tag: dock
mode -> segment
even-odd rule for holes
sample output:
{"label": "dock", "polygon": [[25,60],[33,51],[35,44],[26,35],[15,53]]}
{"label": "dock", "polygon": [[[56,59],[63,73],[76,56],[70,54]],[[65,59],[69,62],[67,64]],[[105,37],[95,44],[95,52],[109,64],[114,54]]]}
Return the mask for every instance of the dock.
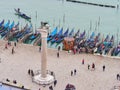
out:
{"label": "dock", "polygon": [[103,7],[114,8],[116,8],[116,6],[112,5],[105,4],[101,4],[89,2],[82,1],[72,0],[67,0],[65,1],[76,3],[78,3],[90,5]]}

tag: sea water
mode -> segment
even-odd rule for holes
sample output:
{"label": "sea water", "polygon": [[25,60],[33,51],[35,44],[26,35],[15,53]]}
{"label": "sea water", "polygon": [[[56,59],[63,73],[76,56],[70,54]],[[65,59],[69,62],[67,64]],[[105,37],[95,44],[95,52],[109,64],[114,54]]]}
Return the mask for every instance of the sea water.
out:
{"label": "sea water", "polygon": [[1,22],[4,18],[6,20],[4,21],[10,20],[12,23],[13,19],[17,25],[18,20],[20,23],[20,27],[26,26],[25,25],[26,23],[30,23],[25,20],[14,15],[15,11],[14,12],[14,8],[20,8],[21,12],[23,12],[29,16],[31,16],[31,22],[35,32],[35,29],[39,28],[40,24],[41,21],[45,21],[49,23],[50,27],[50,33],[56,26],[60,28],[59,29],[62,27],[64,28],[64,32],[68,27],[71,31],[74,27],[76,33],[79,28],[81,33],[82,32],[85,30],[86,30],[87,34],[91,34],[93,31],[97,33],[100,32],[103,37],[104,35],[104,37],[109,34],[110,36],[114,35],[115,37],[116,42],[119,41],[120,41],[120,38],[118,39],[117,35],[120,36],[120,1],[118,0],[81,0],[79,1],[84,1],[103,4],[115,5],[115,6],[119,5],[119,8],[111,8],[95,6],[77,3],[67,2],[64,0],[1,0],[0,3],[0,20]]}

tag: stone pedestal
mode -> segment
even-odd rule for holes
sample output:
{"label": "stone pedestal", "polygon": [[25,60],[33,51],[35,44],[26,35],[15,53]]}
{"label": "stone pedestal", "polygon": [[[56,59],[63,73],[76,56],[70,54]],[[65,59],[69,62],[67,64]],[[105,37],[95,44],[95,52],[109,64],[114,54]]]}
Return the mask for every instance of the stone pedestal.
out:
{"label": "stone pedestal", "polygon": [[54,82],[55,76],[54,75],[50,75],[52,74],[48,72],[47,69],[47,28],[45,27],[43,27],[40,29],[39,30],[41,34],[42,41],[41,52],[41,71],[38,71],[34,73],[33,81],[37,83],[38,84],[44,85],[48,85],[53,82]]}

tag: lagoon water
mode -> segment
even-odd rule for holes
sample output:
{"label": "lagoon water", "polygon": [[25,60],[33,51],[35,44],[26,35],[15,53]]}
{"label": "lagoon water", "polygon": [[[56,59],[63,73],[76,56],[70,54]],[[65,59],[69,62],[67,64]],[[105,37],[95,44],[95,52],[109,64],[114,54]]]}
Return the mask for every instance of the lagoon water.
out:
{"label": "lagoon water", "polygon": [[[77,3],[67,2],[64,0],[9,0],[1,0],[0,3],[0,12],[1,10],[0,17],[0,21],[4,19],[5,19],[6,23],[8,19],[12,22],[13,20],[17,23],[19,21],[22,27],[23,26],[28,22],[21,18],[19,18],[13,14],[15,13],[14,8],[20,8],[22,13],[23,12],[26,13],[29,17],[30,15],[32,19],[31,21],[34,27],[34,30],[40,26],[40,22],[43,21],[47,21],[51,27],[51,29],[52,31],[54,27],[58,26],[59,28],[62,27],[66,30],[66,28],[72,29],[73,28],[77,31],[79,28],[82,33],[85,29],[90,35],[90,32],[94,31],[99,32],[104,36],[108,34],[113,35],[114,35],[116,40],[117,40],[117,33],[119,37],[120,36],[120,7],[119,8],[119,9],[115,8],[111,8],[95,6],[88,5]],[[98,3],[114,5],[117,6],[117,4],[120,6],[120,2],[119,0],[83,0],[85,1]],[[120,40],[120,39],[118,40],[119,42]],[[99,26],[98,24],[99,22]],[[91,30],[90,28],[91,26]]]}

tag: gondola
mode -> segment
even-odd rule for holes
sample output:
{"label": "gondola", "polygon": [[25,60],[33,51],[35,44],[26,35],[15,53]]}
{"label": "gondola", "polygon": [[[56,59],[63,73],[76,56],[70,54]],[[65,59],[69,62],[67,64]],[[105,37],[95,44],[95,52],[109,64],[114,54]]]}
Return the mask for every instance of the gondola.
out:
{"label": "gondola", "polygon": [[55,35],[55,36],[51,41],[51,43],[55,43],[59,38],[61,35],[62,37],[63,29],[62,27],[59,32],[57,32],[59,33]]}
{"label": "gondola", "polygon": [[8,38],[11,38],[17,31],[18,33],[19,27],[19,22],[9,31],[11,32],[7,33],[5,38],[3,39],[8,40],[10,39]]}
{"label": "gondola", "polygon": [[2,27],[4,23],[4,19],[3,19],[0,24],[0,27]]}
{"label": "gondola", "polygon": [[69,37],[73,37],[74,35],[74,29],[72,29],[68,36]]}
{"label": "gondola", "polygon": [[8,20],[8,22],[4,24],[4,20],[2,23],[1,21],[2,27],[1,29],[0,27],[0,31],[1,30],[8,27],[10,23],[10,20]]}
{"label": "gondola", "polygon": [[8,25],[8,27],[5,31],[4,29],[4,32],[1,33],[1,35],[3,38],[6,34],[7,36],[7,34],[14,26],[14,20],[9,27]]}
{"label": "gondola", "polygon": [[28,28],[28,24],[26,24],[24,28],[20,31],[19,31],[13,35],[13,38],[19,38]]}
{"label": "gondola", "polygon": [[11,32],[18,30],[19,30],[19,22],[12,28]]}
{"label": "gondola", "polygon": [[75,38],[79,37],[80,29],[77,29],[79,30],[75,33],[74,38]]}
{"label": "gondola", "polygon": [[22,32],[17,34],[16,37],[17,39],[21,38],[20,39],[27,34],[31,32],[32,32],[32,26],[30,25],[29,27],[25,29],[26,30]]}
{"label": "gondola", "polygon": [[15,15],[17,15],[27,20],[31,20],[31,17],[28,16],[24,13],[20,12],[20,9],[14,9],[15,11]]}
{"label": "gondola", "polygon": [[51,39],[52,41],[52,37],[53,39],[56,34],[57,34],[58,28],[57,27],[48,35],[47,40],[48,43]]}
{"label": "gondola", "polygon": [[24,43],[29,44],[31,44],[36,38],[40,36],[40,33],[37,33],[33,34],[33,33],[29,35],[24,41]]}
{"label": "gondola", "polygon": [[8,26],[9,28],[10,20],[7,20],[9,21],[5,24],[3,26],[0,30],[0,33],[5,32],[3,31],[7,30]]}
{"label": "gondola", "polygon": [[84,32],[81,34],[80,35],[79,39],[81,40],[85,38],[85,33],[86,35],[85,29]]}
{"label": "gondola", "polygon": [[69,28],[68,28],[63,35],[61,35],[58,39],[57,41],[56,39],[56,43],[60,43],[65,39],[63,38],[68,36]]}
{"label": "gondola", "polygon": [[116,47],[114,47],[111,53],[111,56],[117,56],[120,52],[120,42],[119,45]]}

